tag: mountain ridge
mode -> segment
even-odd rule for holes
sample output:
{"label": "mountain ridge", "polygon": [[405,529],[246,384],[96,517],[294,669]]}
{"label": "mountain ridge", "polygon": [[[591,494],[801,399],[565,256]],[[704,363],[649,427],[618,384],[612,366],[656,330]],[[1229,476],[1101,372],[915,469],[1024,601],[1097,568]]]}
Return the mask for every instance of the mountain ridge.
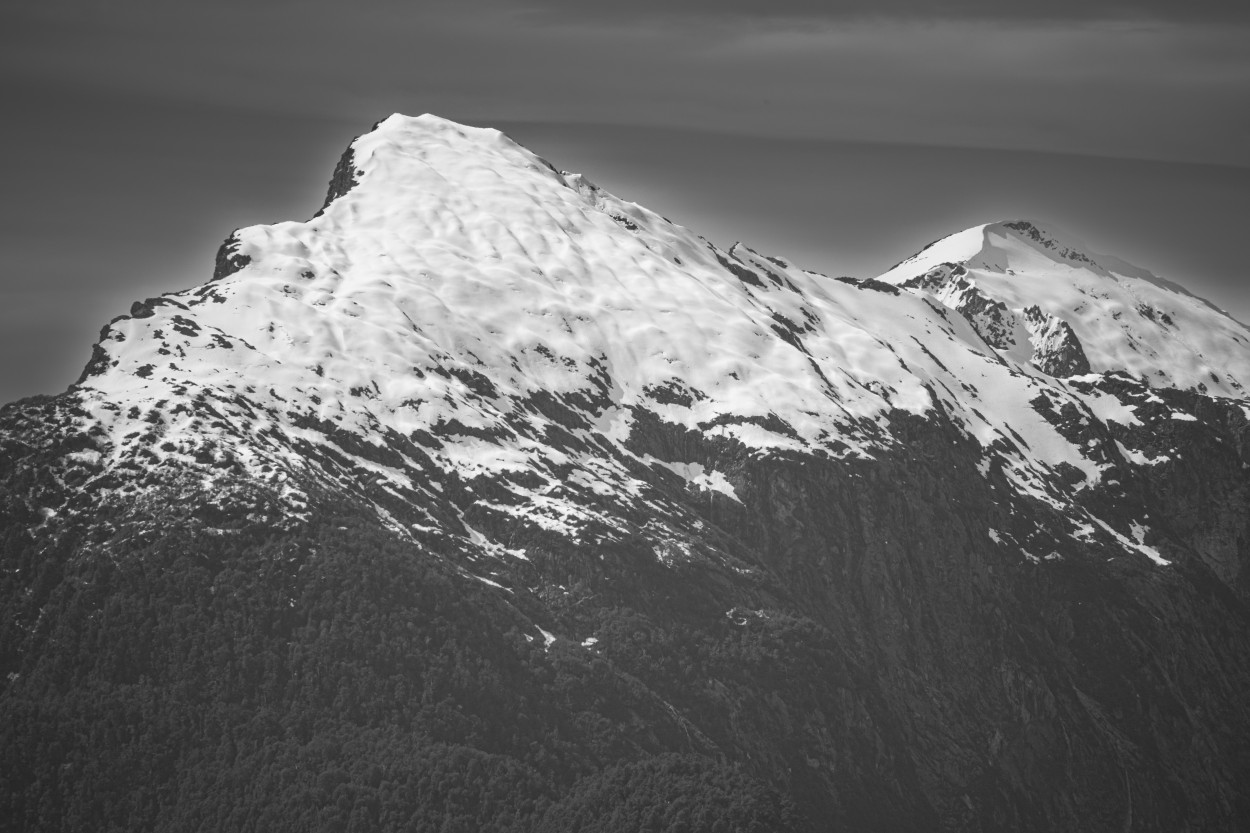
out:
{"label": "mountain ridge", "polygon": [[[756,450],[871,456],[874,444],[889,441],[888,415],[900,409],[921,415],[937,407],[963,413],[966,429],[990,448],[1001,442],[1017,458],[1007,463],[1025,492],[1043,483],[1033,466],[1072,466],[1097,483],[1103,460],[1122,456],[1071,445],[1027,404],[1051,384],[1028,368],[1079,375],[1089,369],[1082,342],[1067,322],[1032,305],[1016,315],[992,299],[977,301],[996,322],[986,324],[957,303],[954,319],[927,302],[881,292],[887,284],[835,281],[782,266],[738,245],[726,252],[634,204],[624,203],[577,175],[563,175],[495,130],[467,129],[434,117],[390,118],[351,145],[355,183],[310,221],[240,229],[222,250],[238,269],[194,290],[162,297],[116,321],[98,350],[117,344],[124,359],[94,359],[94,367],[128,360],[128,370],[85,377],[81,390],[132,390],[151,406],[194,386],[213,393],[252,389],[255,374],[271,381],[269,402],[224,403],[241,423],[259,418],[311,441],[304,425],[334,423],[367,437],[380,428],[407,435],[451,422],[488,440],[471,457],[465,440],[441,463],[465,475],[498,465],[549,480],[551,462],[529,436],[537,426],[522,400],[533,393],[576,397],[589,408],[590,426],[626,442],[638,407],[685,428],[722,436]],[[1080,392],[1061,386],[1047,392],[1095,417]],[[223,380],[216,383],[159,356],[175,354]],[[1036,341],[1044,347],[1037,362],[1011,351]],[[236,331],[257,308],[267,311],[251,330]],[[976,393],[976,379],[992,380],[993,400]],[[616,487],[628,493],[631,476],[618,469]],[[1001,395],[1011,385],[1019,390],[1012,403]]]}
{"label": "mountain ridge", "polygon": [[[527,151],[496,131],[394,115],[351,143],[332,176],[325,205],[311,220],[237,229],[222,246],[212,281],[141,302],[105,327],[82,379],[59,397],[19,402],[0,410],[0,504],[6,550],[3,690],[16,714],[63,708],[81,720],[73,684],[42,706],[38,698],[84,631],[116,658],[128,638],[150,646],[140,659],[83,659],[70,676],[112,693],[117,679],[203,685],[204,708],[221,709],[209,656],[254,644],[266,675],[240,670],[229,697],[277,704],[267,742],[296,756],[299,685],[334,633],[365,633],[339,661],[388,695],[329,695],[317,712],[326,733],[418,731],[425,766],[484,753],[525,775],[497,781],[518,807],[528,784],[548,802],[498,829],[543,829],[542,818],[591,818],[558,795],[597,795],[645,772],[684,771],[693,795],[712,795],[741,774],[771,798],[739,811],[804,829],[991,829],[1004,826],[1120,828],[1126,809],[1152,831],[1193,823],[1229,829],[1250,816],[1236,779],[1250,753],[1226,727],[1250,727],[1235,692],[1249,680],[1250,412],[1245,393],[1250,344],[1212,308],[1071,248],[1033,224],[991,224],[954,235],[876,279],[827,278],[737,244],[726,250]],[[103,631],[91,611],[121,605],[132,623],[148,622],[179,599],[183,634],[217,633],[224,642],[151,644],[139,624]],[[91,798],[96,782],[52,787],[14,771],[26,819],[52,795]],[[414,623],[425,606],[453,618],[403,625],[369,612],[389,570],[403,580],[386,613]],[[44,753],[35,730],[6,723],[17,765],[37,769]],[[222,769],[192,761],[206,738],[193,732],[167,753],[213,784]],[[398,626],[428,637],[409,646],[424,671],[383,652]],[[366,769],[342,774],[378,828]],[[435,675],[433,667],[484,668],[481,687]],[[319,601],[326,570],[350,587],[340,604]],[[201,818],[181,800],[152,797],[154,812]],[[204,664],[191,673],[176,658],[189,652]],[[381,803],[415,812],[398,791]],[[428,783],[414,794],[452,801]],[[291,762],[295,780],[320,776]],[[476,615],[492,637],[472,635]]]}

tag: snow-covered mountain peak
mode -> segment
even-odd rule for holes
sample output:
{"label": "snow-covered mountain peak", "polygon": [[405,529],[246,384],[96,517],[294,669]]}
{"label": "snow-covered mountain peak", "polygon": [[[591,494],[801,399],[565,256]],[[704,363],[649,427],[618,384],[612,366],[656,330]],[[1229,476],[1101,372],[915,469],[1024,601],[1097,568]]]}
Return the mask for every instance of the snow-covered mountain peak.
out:
{"label": "snow-covered mountain peak", "polygon": [[429,114],[413,117],[393,114],[353,141],[350,150],[362,184],[368,179],[375,187],[381,179],[396,185],[396,179],[417,175],[422,166],[445,174],[465,168],[540,170],[548,174],[556,174],[541,159],[496,129],[468,126]]}
{"label": "snow-covered mountain peak", "polygon": [[[991,223],[951,237],[882,280],[818,275],[740,243],[725,249],[536,156],[498,133],[428,117],[393,116],[350,144],[313,219],[238,229],[221,248],[212,280],[171,276],[174,292],[137,302],[105,326],[82,378],[69,390],[0,407],[0,715],[0,801],[17,828],[63,828],[88,815],[110,829],[209,827],[226,801],[235,827],[383,827],[391,817],[418,829],[613,830],[643,812],[669,830],[698,807],[707,829],[862,830],[1077,829],[1131,815],[1141,831],[1250,829],[1244,786],[1250,676],[1250,402],[1236,390],[1250,356],[1246,332],[1192,296],[1113,259],[1079,260],[1086,249],[1033,223]],[[151,766],[102,771],[99,761],[161,761]]]}
{"label": "snow-covered mountain peak", "polygon": [[[1073,373],[1122,371],[1147,380],[1152,386],[1186,388],[1242,399],[1250,387],[1250,329],[1179,286],[1120,259],[1095,253],[1071,236],[1030,220],[1013,220],[976,226],[935,242],[880,276],[882,280],[931,297],[964,314],[992,347],[1038,367],[1054,363],[1034,353],[1038,326],[1050,332],[1049,344],[1065,343],[1064,356],[1075,356],[1077,344],[1086,360],[1058,362]],[[1074,338],[1053,338],[1069,327]]]}
{"label": "snow-covered mountain peak", "polygon": [[[786,456],[860,463],[906,447],[902,426],[917,421],[947,424],[1019,493],[1058,507],[1113,478],[1121,450],[1091,427],[1105,417],[1131,421],[1134,406],[1109,397],[1088,374],[1124,369],[1159,386],[1200,387],[1233,397],[1250,375],[1250,344],[1196,299],[1063,256],[1034,224],[989,224],[949,237],[880,280],[828,278],[737,243],[726,251],[649,210],[550,165],[497,131],[466,127],[434,117],[391,117],[353,142],[334,173],[326,206],[311,220],[241,228],[223,245],[212,282],[136,304],[106,327],[74,396],[107,468],[138,459],[209,469],[206,484],[226,471],[243,473],[298,497],[294,483],[325,482],[369,494],[381,514],[407,512],[406,528],[459,529],[474,549],[501,552],[507,541],[483,541],[470,520],[422,520],[412,513],[447,513],[447,494],[460,488],[477,513],[506,516],[570,538],[618,524],[612,512],[652,512],[656,466],[692,489],[736,501],[743,461]],[[712,456],[691,457],[692,442],[716,450]]]}
{"label": "snow-covered mountain peak", "polygon": [[[1084,243],[1072,235],[1037,221],[1020,219],[988,224],[985,228],[986,248],[998,250],[1007,256],[1002,259],[1010,266],[1023,266],[1021,256],[1040,255],[1047,260],[1065,262],[1096,271],[1102,271],[1095,256]],[[1022,251],[1020,243],[1028,247]]]}
{"label": "snow-covered mountain peak", "polygon": [[887,281],[905,280],[945,263],[958,263],[968,267],[1003,273],[1033,272],[1039,269],[1048,270],[1057,265],[1087,269],[1101,275],[1107,274],[1087,247],[1067,233],[1059,232],[1047,225],[1033,220],[1005,220],[976,226],[931,243],[915,255],[903,261],[882,276]]}

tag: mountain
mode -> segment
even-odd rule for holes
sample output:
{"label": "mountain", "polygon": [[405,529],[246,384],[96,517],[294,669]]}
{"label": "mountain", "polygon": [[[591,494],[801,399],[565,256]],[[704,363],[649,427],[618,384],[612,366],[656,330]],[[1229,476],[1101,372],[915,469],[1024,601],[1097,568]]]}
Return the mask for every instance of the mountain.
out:
{"label": "mountain", "polygon": [[1246,398],[1246,384],[1250,382],[1250,329],[1176,285],[1114,257],[1091,253],[1085,245],[1029,221],[1014,221],[975,227],[937,242],[883,275],[881,279],[928,293],[965,315],[992,347],[1058,376],[1080,373],[1122,371],[1148,380],[1153,386],[1196,390],[1225,398]]}
{"label": "mountain", "polygon": [[1238,829],[1250,824],[1241,772],[1250,771],[1250,511],[1250,329],[1179,287],[1026,220],[987,224],[937,242],[878,278],[828,278],[738,244],[726,249],[544,161],[497,131],[396,114],[353,142],[335,170],[324,207],[311,220],[238,229],[222,245],[211,281],[140,302],[105,326],[81,379],[62,395],[18,401],[0,411],[2,814],[20,829],[123,829],[760,830]]}

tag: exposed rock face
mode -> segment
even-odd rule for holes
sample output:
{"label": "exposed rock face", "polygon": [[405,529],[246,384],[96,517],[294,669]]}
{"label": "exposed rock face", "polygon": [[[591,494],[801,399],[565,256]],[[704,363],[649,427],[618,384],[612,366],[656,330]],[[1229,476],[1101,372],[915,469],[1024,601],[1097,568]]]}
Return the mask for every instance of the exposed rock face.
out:
{"label": "exposed rock face", "polygon": [[1080,342],[1071,326],[1061,318],[1043,313],[1036,304],[1017,312],[980,290],[969,277],[968,269],[962,265],[946,263],[901,283],[903,287],[932,294],[964,317],[990,347],[1019,358],[1026,356],[1029,363],[1043,372],[1056,377],[1065,377],[1090,373],[1090,365]]}
{"label": "exposed rock face", "polygon": [[945,263],[901,284],[906,288],[919,289],[934,294],[966,318],[976,331],[987,344],[999,350],[1010,350],[1017,346],[1018,317],[1003,303],[988,296],[967,279],[968,270],[961,265]]}
{"label": "exposed rock face", "polygon": [[1070,325],[1061,319],[1044,313],[1035,305],[1024,310],[1024,322],[1030,333],[1034,350],[1030,363],[1047,374],[1058,377],[1066,377],[1090,373],[1089,362],[1080,343]]}
{"label": "exposed rock face", "polygon": [[251,260],[249,256],[238,252],[239,242],[233,232],[219,248],[216,256],[212,280],[216,281],[232,275],[248,265]]}
{"label": "exposed rock face", "polygon": [[[975,234],[963,260],[907,261],[882,279],[826,279],[738,245],[727,251],[551,166],[495,134],[437,120],[391,118],[352,144],[314,221],[236,231],[219,280],[138,304],[106,327],[82,381],[62,396],[17,402],[0,411],[0,585],[1,813],[29,827],[72,828],[83,819],[129,829],[205,827],[534,830],[751,827],[773,830],[1237,830],[1250,824],[1242,774],[1250,769],[1250,511],[1250,413],[1244,398],[1212,395],[1243,382],[1238,333],[1198,300],[1159,289],[1133,326],[1183,329],[1232,359],[1199,389],[1198,360],[1161,339],[1152,344],[1162,376],[1107,366],[1118,354],[1081,333],[1103,319],[1087,308],[1092,266],[1035,226]],[[1027,301],[1026,262],[1076,288],[1071,312]],[[131,762],[103,773],[95,760]]]}
{"label": "exposed rock face", "polygon": [[350,145],[341,156],[336,166],[329,183],[326,198],[321,208],[318,212],[318,216],[336,199],[344,195],[356,185],[360,171],[356,168],[354,153]]}
{"label": "exposed rock face", "polygon": [[1061,258],[1083,265],[1098,266],[1093,259],[1078,248],[1061,243],[1052,235],[1040,229],[1034,224],[1027,221],[1020,220],[1002,223],[1003,227],[1017,232],[1048,250],[1055,252]]}

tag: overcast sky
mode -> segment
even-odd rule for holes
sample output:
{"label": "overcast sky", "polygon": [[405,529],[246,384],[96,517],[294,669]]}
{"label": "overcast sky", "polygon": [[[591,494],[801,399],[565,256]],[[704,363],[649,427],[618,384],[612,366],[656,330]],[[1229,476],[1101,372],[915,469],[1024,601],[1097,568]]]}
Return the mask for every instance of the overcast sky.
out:
{"label": "overcast sky", "polygon": [[62,389],[77,377],[100,326],[139,298],[200,283],[209,276],[217,243],[235,226],[308,217],[318,207],[332,166],[350,138],[390,112],[432,112],[467,123],[498,126],[561,168],[572,169],[725,245],[739,239],[829,274],[877,274],[936,237],[979,222],[1026,215],[1071,230],[1091,244],[1180,282],[1249,321],[1250,301],[1242,265],[1250,203],[1250,4],[1206,2],[879,2],[696,0],[440,2],[289,0],[8,0],[0,9],[0,92],[4,198],[0,203],[0,401]]}

